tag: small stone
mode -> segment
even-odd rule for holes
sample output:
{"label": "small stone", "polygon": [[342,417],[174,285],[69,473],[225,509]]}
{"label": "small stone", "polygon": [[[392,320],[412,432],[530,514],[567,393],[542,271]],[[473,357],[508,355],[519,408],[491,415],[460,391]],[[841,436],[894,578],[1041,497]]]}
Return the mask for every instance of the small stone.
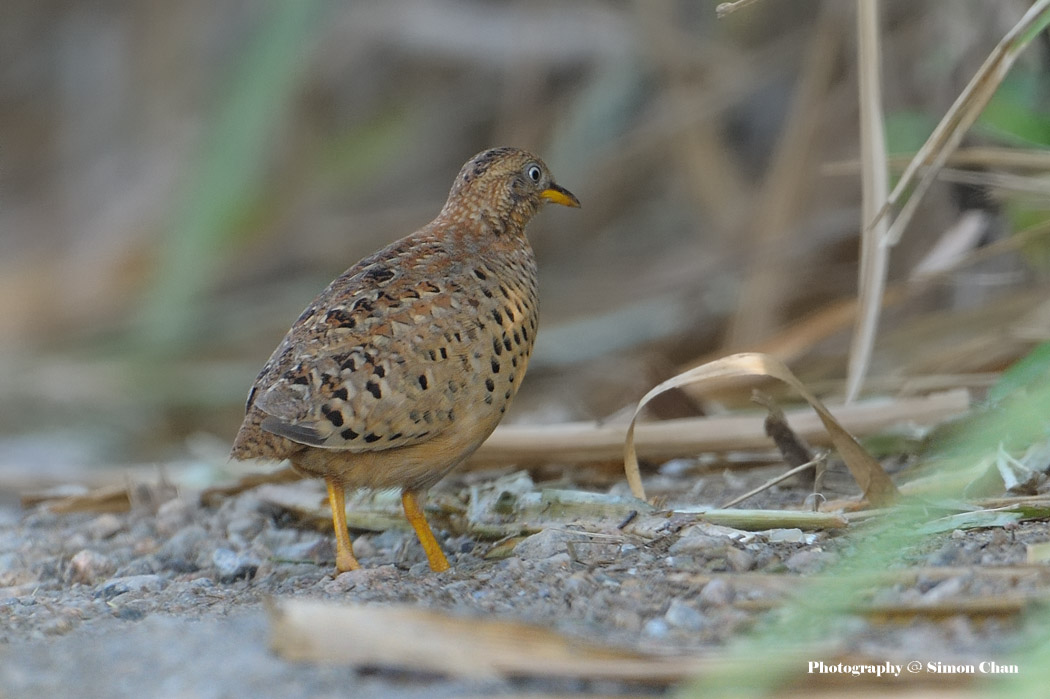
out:
{"label": "small stone", "polygon": [[118,516],[112,513],[105,513],[96,518],[88,524],[86,529],[89,536],[96,541],[110,538],[124,528],[124,524]]}
{"label": "small stone", "polygon": [[723,578],[714,578],[705,585],[698,596],[699,603],[702,609],[727,606],[732,602],[735,596],[735,592],[731,584]]}
{"label": "small stone", "polygon": [[227,548],[219,547],[212,554],[212,564],[216,569],[218,582],[229,583],[242,579],[250,579],[255,576],[261,564],[261,560],[251,553],[239,553]]}
{"label": "small stone", "polygon": [[514,547],[513,551],[515,555],[522,559],[537,560],[542,560],[561,553],[567,553],[567,542],[579,540],[580,534],[554,529],[544,529],[543,531],[525,538]]}
{"label": "small stone", "polygon": [[33,576],[20,555],[14,552],[0,553],[0,586],[12,586],[33,581]]}
{"label": "small stone", "polygon": [[745,572],[751,570],[755,564],[754,556],[750,553],[744,550],[731,547],[725,551],[725,559],[730,569],[735,572]]}
{"label": "small stone", "polygon": [[359,559],[368,558],[372,558],[378,554],[377,548],[372,541],[372,538],[368,536],[362,536],[353,541],[353,547],[355,554]]}
{"label": "small stone", "polygon": [[698,534],[690,536],[684,536],[669,547],[668,552],[673,555],[694,554],[721,554],[729,544],[727,538]]}
{"label": "small stone", "polygon": [[356,588],[368,588],[379,582],[391,580],[399,577],[396,567],[391,564],[374,568],[362,568],[338,574],[335,578],[324,586],[324,591],[329,594],[340,594]]}
{"label": "small stone", "polygon": [[157,511],[154,525],[158,534],[165,537],[169,537],[192,523],[195,509],[189,501],[181,497],[177,497],[161,504]]}
{"label": "small stone", "polygon": [[253,514],[244,514],[233,517],[227,525],[227,534],[230,539],[237,542],[246,543],[255,538],[262,530],[264,526],[264,520],[260,516]]}
{"label": "small stone", "polygon": [[200,568],[202,561],[198,560],[201,555],[200,549],[204,543],[210,541],[210,537],[206,530],[201,525],[190,525],[178,531],[160,546],[156,554],[157,559],[165,564],[165,568],[179,572],[194,572]]}
{"label": "small stone", "polygon": [[96,588],[95,597],[102,597],[109,600],[120,595],[130,593],[134,594],[159,592],[167,586],[168,581],[158,575],[134,575],[112,578],[104,582]]}
{"label": "small stone", "polygon": [[784,564],[787,569],[793,572],[803,574],[808,574],[817,572],[834,559],[833,555],[818,549],[806,549],[797,552],[788,557]]}
{"label": "small stone", "polygon": [[795,528],[782,528],[780,529],[773,529],[769,531],[767,536],[769,542],[794,543],[803,543],[807,539],[804,533],[801,529]]}
{"label": "small stone", "polygon": [[646,635],[655,638],[661,638],[666,636],[670,629],[668,622],[663,618],[657,618],[649,619],[644,625],[643,630]]}
{"label": "small stone", "polygon": [[83,549],[74,555],[70,562],[69,574],[71,582],[85,584],[94,584],[99,580],[112,574],[116,569],[116,565],[108,556],[90,549]]}
{"label": "small stone", "polygon": [[703,615],[696,609],[687,603],[677,598],[672,600],[664,617],[669,625],[688,631],[699,631],[703,628],[704,620]]}

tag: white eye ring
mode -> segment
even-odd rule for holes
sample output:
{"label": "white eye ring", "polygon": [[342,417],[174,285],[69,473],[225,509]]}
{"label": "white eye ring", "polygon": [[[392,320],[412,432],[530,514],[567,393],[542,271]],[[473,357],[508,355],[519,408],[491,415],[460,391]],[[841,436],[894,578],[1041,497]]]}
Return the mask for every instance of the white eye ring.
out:
{"label": "white eye ring", "polygon": [[542,172],[539,166],[535,165],[531,165],[527,168],[526,173],[531,180],[536,183],[540,182],[542,176]]}

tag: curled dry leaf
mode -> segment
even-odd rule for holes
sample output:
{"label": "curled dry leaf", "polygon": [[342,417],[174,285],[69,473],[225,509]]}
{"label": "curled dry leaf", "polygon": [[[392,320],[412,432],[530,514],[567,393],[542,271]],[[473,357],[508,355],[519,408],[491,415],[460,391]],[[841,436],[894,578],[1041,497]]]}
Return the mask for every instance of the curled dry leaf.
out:
{"label": "curled dry leaf", "polygon": [[768,376],[788,384],[802,395],[817,413],[829,434],[832,442],[868,500],[875,506],[885,506],[898,495],[897,489],[878,461],[867,452],[850,433],[841,426],[818,398],[809,391],[785,365],[771,356],[757,353],[743,353],[730,356],[701,365],[665,381],[650,390],[640,401],[634,413],[627,433],[624,455],[625,473],[633,494],[641,500],[646,498],[641,479],[634,444],[635,425],[639,414],[646,404],[658,395],[668,390],[699,382],[758,376]]}

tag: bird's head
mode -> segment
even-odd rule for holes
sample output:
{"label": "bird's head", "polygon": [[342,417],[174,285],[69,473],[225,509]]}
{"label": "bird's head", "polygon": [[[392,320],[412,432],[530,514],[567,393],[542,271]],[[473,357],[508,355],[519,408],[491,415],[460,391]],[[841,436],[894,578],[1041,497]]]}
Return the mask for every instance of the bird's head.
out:
{"label": "bird's head", "polygon": [[526,151],[515,148],[503,147],[486,150],[476,155],[463,166],[453,185],[444,211],[458,215],[478,216],[490,223],[497,221],[524,226],[546,201],[570,207],[580,207],[580,202],[572,193],[555,183],[547,165],[538,157]]}

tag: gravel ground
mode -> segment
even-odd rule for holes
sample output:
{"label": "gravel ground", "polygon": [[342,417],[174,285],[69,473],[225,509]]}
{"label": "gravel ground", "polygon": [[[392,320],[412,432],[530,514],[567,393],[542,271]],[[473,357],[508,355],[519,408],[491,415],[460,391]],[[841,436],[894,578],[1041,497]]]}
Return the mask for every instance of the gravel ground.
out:
{"label": "gravel ground", "polygon": [[[701,523],[686,515],[665,519],[659,534],[644,517],[621,530],[612,519],[563,523],[504,546],[506,558],[485,558],[493,543],[438,531],[454,569],[432,575],[413,536],[401,530],[361,534],[354,545],[365,569],[334,577],[332,533],[315,529],[251,490],[207,508],[188,495],[123,513],[56,515],[43,508],[0,513],[0,696],[170,696],[214,697],[312,695],[399,696],[451,696],[520,693],[660,693],[666,687],[542,678],[472,682],[417,674],[286,662],[269,652],[266,600],[304,597],[364,603],[399,603],[469,615],[531,622],[575,637],[650,652],[710,651],[752,625],[785,591],[748,582],[750,574],[767,573],[786,577],[810,575],[849,552],[848,536],[788,529],[748,532]],[[959,615],[945,621],[915,619],[893,626],[859,619],[844,635],[845,647],[874,657],[915,653],[940,659],[1003,657],[1017,628],[1011,618],[975,620]],[[1023,564],[1026,543],[1049,539],[1044,522],[1003,529],[932,536],[920,549],[902,553],[902,563],[941,566]],[[887,587],[877,602],[934,600],[939,597],[1042,591],[1045,578],[984,580],[962,574]],[[768,498],[800,501],[802,493],[787,488],[768,494]],[[320,493],[315,481],[290,486]],[[704,493],[695,480],[690,498]],[[769,473],[752,475],[759,483]]]}

